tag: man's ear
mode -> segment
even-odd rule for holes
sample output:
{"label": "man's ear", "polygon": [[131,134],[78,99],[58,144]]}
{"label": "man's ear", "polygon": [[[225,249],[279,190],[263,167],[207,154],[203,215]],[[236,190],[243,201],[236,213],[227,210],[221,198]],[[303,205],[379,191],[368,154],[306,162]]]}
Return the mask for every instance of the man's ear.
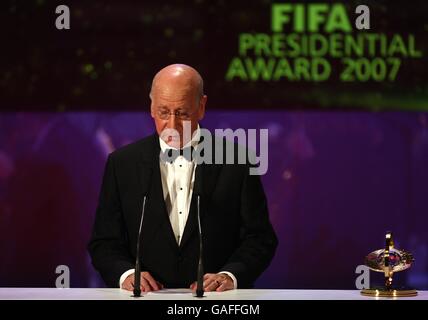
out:
{"label": "man's ear", "polygon": [[153,103],[151,103],[150,110],[151,117],[154,118],[155,117],[155,113]]}
{"label": "man's ear", "polygon": [[198,113],[198,120],[202,120],[204,118],[205,112],[205,107],[207,100],[207,95],[203,95],[203,97],[201,97],[200,102]]}

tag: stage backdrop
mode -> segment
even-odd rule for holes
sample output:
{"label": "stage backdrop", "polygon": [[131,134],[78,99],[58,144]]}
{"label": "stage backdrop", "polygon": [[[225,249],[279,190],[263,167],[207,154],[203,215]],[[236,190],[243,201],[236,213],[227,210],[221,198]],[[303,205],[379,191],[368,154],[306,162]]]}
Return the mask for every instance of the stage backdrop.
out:
{"label": "stage backdrop", "polygon": [[[258,288],[324,288],[353,289],[356,276],[355,269],[369,252],[383,247],[385,231],[394,231],[397,246],[413,253],[416,259],[414,267],[404,275],[399,275],[398,280],[421,289],[428,289],[427,197],[428,163],[428,113],[309,112],[259,111],[209,111],[201,125],[209,129],[222,128],[269,129],[269,165],[267,173],[262,176],[272,221],[279,238],[279,246],[273,262],[257,283]],[[101,286],[101,281],[91,266],[86,249],[94,217],[103,169],[108,152],[152,133],[154,129],[149,113],[12,113],[0,115],[0,286],[55,286],[55,268],[59,265],[68,265],[71,271],[71,283],[72,287]]]}
{"label": "stage backdrop", "polygon": [[[0,34],[3,42],[0,63],[0,110],[53,111],[101,110],[140,110],[140,106],[145,104],[153,75],[165,65],[178,62],[193,65],[204,77],[211,109],[302,109],[427,110],[428,90],[427,56],[428,42],[428,29],[427,24],[428,2],[424,0],[400,1],[383,0],[349,1],[190,0],[172,1],[144,0],[72,0],[2,0],[0,6]],[[57,5],[68,5],[71,29],[57,29],[56,20],[60,15],[55,13]],[[357,7],[363,3],[369,10],[369,16],[363,16],[364,11]]]}

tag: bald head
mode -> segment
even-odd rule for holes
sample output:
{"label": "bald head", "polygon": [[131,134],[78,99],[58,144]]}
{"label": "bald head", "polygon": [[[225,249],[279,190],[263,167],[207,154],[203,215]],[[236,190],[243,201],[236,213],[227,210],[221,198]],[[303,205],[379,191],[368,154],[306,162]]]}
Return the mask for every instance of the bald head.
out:
{"label": "bald head", "polygon": [[[203,94],[203,80],[199,73],[193,68],[187,65],[181,64],[174,64],[166,67],[159,71],[155,76],[153,80],[150,94],[151,102],[151,115],[155,122],[156,130],[160,138],[171,146],[176,148],[181,147],[186,144],[197,128],[199,121],[203,119],[205,112],[205,108],[207,96]],[[191,135],[184,135],[184,127],[190,124]]]}
{"label": "bald head", "polygon": [[150,98],[153,99],[153,96],[157,94],[168,95],[168,96],[173,94],[183,96],[193,95],[198,101],[203,97],[203,80],[200,74],[193,68],[184,64],[172,64],[160,70],[154,77],[152,83],[150,94]]}

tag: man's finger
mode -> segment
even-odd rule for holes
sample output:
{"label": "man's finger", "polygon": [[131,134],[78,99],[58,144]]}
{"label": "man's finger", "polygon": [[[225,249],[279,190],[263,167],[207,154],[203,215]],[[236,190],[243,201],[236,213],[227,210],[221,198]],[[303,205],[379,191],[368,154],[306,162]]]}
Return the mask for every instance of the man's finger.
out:
{"label": "man's finger", "polygon": [[226,280],[215,290],[218,292],[220,292],[233,289],[233,285],[229,282],[231,281]]}
{"label": "man's finger", "polygon": [[150,285],[145,278],[141,277],[141,290],[145,292],[147,292],[151,291],[151,289]]}
{"label": "man's finger", "polygon": [[159,288],[156,281],[154,279],[149,273],[146,273],[142,274],[142,280],[143,278],[147,281],[150,286],[152,290],[159,290]]}
{"label": "man's finger", "polygon": [[132,286],[131,282],[129,278],[126,278],[124,282],[122,283],[121,288],[121,289],[128,290],[129,290],[129,287]]}
{"label": "man's finger", "polygon": [[216,275],[214,274],[206,274],[204,277],[203,287],[205,288],[206,287],[211,284]]}
{"label": "man's finger", "polygon": [[210,278],[209,280],[204,281],[203,284],[204,289],[211,285],[213,282]]}
{"label": "man's finger", "polygon": [[133,290],[133,284],[128,278],[127,281],[126,279],[122,285],[122,288],[126,290],[131,291]]}
{"label": "man's finger", "polygon": [[218,287],[219,283],[220,282],[218,282],[214,279],[210,281],[204,289],[207,291],[213,291]]}

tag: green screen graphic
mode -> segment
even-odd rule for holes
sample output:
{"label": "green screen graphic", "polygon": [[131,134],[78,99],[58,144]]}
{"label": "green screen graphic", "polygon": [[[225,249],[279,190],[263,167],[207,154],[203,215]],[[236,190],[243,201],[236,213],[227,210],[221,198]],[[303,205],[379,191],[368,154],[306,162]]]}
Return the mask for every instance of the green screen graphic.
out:
{"label": "green screen graphic", "polygon": [[[239,38],[238,56],[232,58],[225,76],[226,81],[238,80],[247,81],[278,81],[284,79],[288,81],[307,81],[320,82],[334,79],[342,82],[395,81],[401,68],[403,60],[423,58],[423,54],[417,43],[416,35],[408,34],[375,32],[374,28],[363,30],[358,30],[355,25],[358,19],[363,18],[363,14],[359,15],[351,13],[345,5],[340,3],[328,4],[317,3],[301,4],[292,4],[282,3],[271,5],[271,33],[240,33]],[[365,16],[367,25],[371,19],[377,18],[367,12]],[[333,74],[333,68],[338,72]]]}
{"label": "green screen graphic", "polygon": [[[135,1],[77,0],[67,3],[58,0],[32,1],[3,0],[0,23],[3,43],[0,62],[0,111],[133,111],[148,110],[151,81],[155,73],[168,64],[183,63],[194,66],[203,76],[209,109],[240,110],[366,110],[375,111],[398,110],[428,110],[428,2],[424,0],[401,2],[386,0],[337,0],[329,1],[255,0]],[[69,29],[58,29],[56,7],[65,4],[69,7]]]}

